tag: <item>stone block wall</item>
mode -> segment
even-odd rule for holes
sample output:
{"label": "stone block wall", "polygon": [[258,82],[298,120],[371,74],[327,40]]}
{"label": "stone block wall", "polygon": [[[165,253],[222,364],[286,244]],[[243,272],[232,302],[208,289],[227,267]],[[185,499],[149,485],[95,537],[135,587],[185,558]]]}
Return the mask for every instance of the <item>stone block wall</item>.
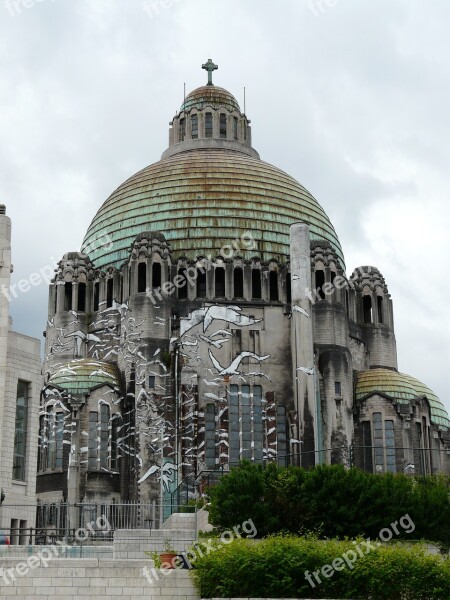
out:
{"label": "stone block wall", "polygon": [[[153,562],[149,560],[56,559],[49,562],[46,568],[42,560],[36,559],[38,565],[19,576],[17,569],[26,570],[27,562],[17,563],[17,559],[1,559],[0,564],[0,598],[10,598],[16,600],[76,600],[80,598],[110,600],[118,599],[129,600],[138,598],[172,600],[200,600],[187,570],[174,570],[168,575],[160,575],[158,580],[149,581]],[[10,573],[14,567],[15,580],[11,581]],[[18,564],[25,566],[19,568]],[[5,581],[10,581],[9,586]]]}

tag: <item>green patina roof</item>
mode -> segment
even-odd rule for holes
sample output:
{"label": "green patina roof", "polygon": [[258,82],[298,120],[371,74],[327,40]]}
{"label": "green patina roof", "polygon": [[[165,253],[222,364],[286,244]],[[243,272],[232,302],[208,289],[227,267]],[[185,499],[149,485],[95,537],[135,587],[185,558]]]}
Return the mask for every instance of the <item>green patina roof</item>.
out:
{"label": "green patina roof", "polygon": [[189,93],[181,107],[180,112],[184,111],[188,111],[194,108],[201,110],[206,106],[210,105],[217,109],[221,107],[224,107],[231,111],[240,111],[239,105],[235,97],[228,91],[220,87],[213,85],[207,85],[198,88]]}
{"label": "green patina roof", "polygon": [[359,373],[356,388],[356,400],[360,400],[375,392],[379,392],[401,403],[425,396],[429,400],[431,415],[431,421],[437,425],[442,426],[446,428],[450,428],[450,418],[443,404],[435,394],[425,385],[413,377],[392,370],[379,368]]}
{"label": "green patina roof", "polygon": [[[82,251],[87,248],[96,268],[103,268],[109,265],[120,266],[128,259],[131,246],[137,235],[145,231],[161,231],[170,243],[174,259],[183,256],[194,258],[201,255],[217,256],[224,245],[230,244],[246,232],[251,232],[257,244],[257,249],[238,253],[245,258],[259,256],[263,260],[276,259],[284,262],[289,256],[289,228],[292,223],[303,222],[309,224],[312,240],[329,240],[345,268],[343,253],[335,230],[324,210],[308,191],[294,179],[274,166],[241,153],[228,150],[202,150],[198,149],[176,155],[145,168],[123,183],[105,202],[94,217],[83,242]],[[98,241],[106,232],[113,244],[101,247]]]}
{"label": "green patina roof", "polygon": [[89,394],[92,389],[102,385],[108,384],[115,388],[120,388],[120,382],[116,368],[113,364],[87,358],[85,359],[76,359],[63,364],[50,378],[47,385],[53,385],[63,389],[74,395]]}

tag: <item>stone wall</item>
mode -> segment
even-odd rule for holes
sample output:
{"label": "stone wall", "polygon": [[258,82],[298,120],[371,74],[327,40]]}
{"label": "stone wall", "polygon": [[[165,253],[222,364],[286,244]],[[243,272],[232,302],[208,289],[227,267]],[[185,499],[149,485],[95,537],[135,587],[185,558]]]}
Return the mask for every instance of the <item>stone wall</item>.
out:
{"label": "stone wall", "polygon": [[[155,580],[152,570],[153,561],[149,560],[55,559],[49,562],[47,568],[39,558],[34,557],[33,569],[29,568],[25,574],[19,575],[17,569],[25,570],[27,566],[26,561],[17,563],[17,559],[1,559],[0,564],[0,598],[7,597],[17,600],[76,600],[80,598],[110,600],[118,599],[127,600],[138,598],[154,599],[162,597],[166,600],[199,600],[188,570],[174,570],[168,575],[159,575],[159,580]],[[12,581],[7,569],[14,569],[15,580],[8,585],[5,581]]]}

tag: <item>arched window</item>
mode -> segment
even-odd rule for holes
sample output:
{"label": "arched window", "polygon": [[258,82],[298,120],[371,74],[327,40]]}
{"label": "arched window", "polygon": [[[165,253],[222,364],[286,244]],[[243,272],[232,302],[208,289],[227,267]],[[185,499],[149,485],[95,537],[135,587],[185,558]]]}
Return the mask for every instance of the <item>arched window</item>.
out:
{"label": "arched window", "polygon": [[181,142],[185,140],[186,132],[186,123],[185,118],[181,118],[179,124],[179,141]]}
{"label": "arched window", "polygon": [[262,295],[261,282],[261,270],[257,268],[253,269],[252,270],[252,299],[261,299]]}
{"label": "arched window", "polygon": [[147,266],[145,262],[142,262],[138,264],[138,293],[144,292],[146,291],[147,283]]}
{"label": "arched window", "polygon": [[291,303],[292,299],[291,286],[291,275],[288,271],[286,274],[286,297],[287,303]]}
{"label": "arched window", "polygon": [[93,308],[95,312],[99,310],[99,282],[96,282],[94,285],[94,304]]}
{"label": "arched window", "polygon": [[72,310],[72,283],[67,281],[64,285],[64,310],[67,311]]}
{"label": "arched window", "polygon": [[111,276],[107,281],[107,292],[106,307],[110,309],[113,305],[113,287],[114,287],[113,283],[113,279]]}
{"label": "arched window", "polygon": [[109,465],[109,431],[110,409],[106,404],[100,404],[100,425],[99,429],[100,445],[100,469],[108,469]]}
{"label": "arched window", "polygon": [[220,114],[220,137],[222,138],[226,138],[227,136],[227,115],[225,114]]}
{"label": "arched window", "polygon": [[160,263],[154,262],[152,265],[152,287],[153,289],[162,287],[161,286],[162,276],[161,277],[162,272]]}
{"label": "arched window", "polygon": [[77,306],[77,310],[80,312],[85,312],[86,308],[86,283],[78,283],[78,289]]}
{"label": "arched window", "polygon": [[213,117],[212,113],[209,112],[205,114],[205,137],[208,138],[212,138],[213,136]]}
{"label": "arched window", "polygon": [[278,273],[275,271],[270,271],[269,276],[269,284],[270,300],[273,301],[278,301],[279,299],[278,286]]}
{"label": "arched window", "polygon": [[325,294],[323,290],[323,287],[325,283],[325,274],[323,270],[319,269],[315,271],[315,281],[316,291],[319,295],[319,296],[323,301],[325,298]]}
{"label": "arched window", "polygon": [[235,298],[244,298],[243,270],[241,267],[235,267],[233,274],[233,287],[234,291],[233,293]]}
{"label": "arched window", "polygon": [[220,298],[225,298],[225,269],[222,267],[215,267],[215,297]]}
{"label": "arched window", "polygon": [[184,278],[184,282],[185,283],[181,282],[177,285],[178,293],[178,298],[181,299],[187,299],[188,297],[188,282],[186,278],[186,268],[182,268],[178,269],[178,277],[182,277]]}
{"label": "arched window", "polygon": [[192,139],[198,139],[198,115],[194,113],[191,117],[191,135]]}
{"label": "arched window", "polygon": [[371,323],[373,322],[372,311],[372,300],[370,295],[366,295],[364,296],[363,297],[363,317],[364,323]]}
{"label": "arched window", "polygon": [[382,324],[383,322],[383,297],[381,296],[377,296],[377,302],[378,320],[379,324]]}
{"label": "arched window", "polygon": [[197,270],[197,297],[201,298],[205,298],[206,296],[206,273],[204,269],[200,268],[198,269]]}

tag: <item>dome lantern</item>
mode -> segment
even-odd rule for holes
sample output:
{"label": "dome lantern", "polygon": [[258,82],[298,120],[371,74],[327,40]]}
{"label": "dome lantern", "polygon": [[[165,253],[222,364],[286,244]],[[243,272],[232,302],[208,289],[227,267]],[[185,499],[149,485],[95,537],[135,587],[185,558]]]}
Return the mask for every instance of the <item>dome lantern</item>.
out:
{"label": "dome lantern", "polygon": [[219,68],[210,59],[201,67],[208,71],[208,83],[190,92],[184,100],[179,112],[170,123],[171,127],[169,134],[169,149],[163,153],[162,158],[164,159],[179,153],[189,151],[193,149],[212,149],[221,148],[233,150],[259,159],[258,153],[252,148],[250,121],[242,111],[236,98],[228,91],[212,84],[212,73]]}

